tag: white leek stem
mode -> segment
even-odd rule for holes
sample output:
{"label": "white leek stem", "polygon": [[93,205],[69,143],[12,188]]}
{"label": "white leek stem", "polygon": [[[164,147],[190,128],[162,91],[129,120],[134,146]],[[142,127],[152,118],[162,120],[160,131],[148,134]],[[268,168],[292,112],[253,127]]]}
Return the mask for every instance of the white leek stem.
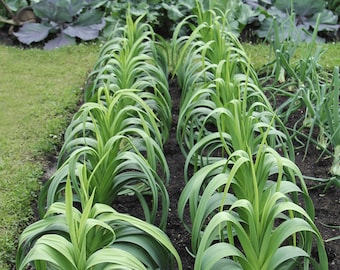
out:
{"label": "white leek stem", "polygon": [[331,169],[330,170],[331,175],[340,176],[340,145],[337,145],[334,150],[334,157]]}

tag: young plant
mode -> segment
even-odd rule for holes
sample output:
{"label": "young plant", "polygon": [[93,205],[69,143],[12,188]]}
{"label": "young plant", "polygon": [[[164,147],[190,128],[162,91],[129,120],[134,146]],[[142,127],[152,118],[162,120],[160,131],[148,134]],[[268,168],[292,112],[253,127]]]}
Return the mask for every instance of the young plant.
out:
{"label": "young plant", "polygon": [[[340,97],[340,88],[339,67],[335,67],[333,73],[332,80],[329,85],[327,96],[325,103],[323,103],[322,112],[319,116],[325,116],[319,120],[321,120],[320,128],[324,131],[326,142],[326,147],[327,147],[333,150],[333,161],[330,170],[331,175],[335,177],[338,187],[340,184],[340,115],[339,99]],[[320,135],[324,134],[320,132]]]}
{"label": "young plant", "polygon": [[[311,142],[315,142],[320,148],[327,148],[327,143],[326,138],[328,133],[325,129],[327,121],[333,122],[327,115],[331,114],[325,112],[330,104],[329,93],[329,89],[333,87],[329,82],[331,76],[320,66],[319,61],[325,51],[321,46],[316,46],[316,30],[313,34],[313,42],[306,45],[306,54],[296,63],[289,62],[295,50],[290,41],[280,46],[279,35],[278,31],[275,31],[276,37],[273,43],[274,50],[276,47],[276,59],[274,64],[273,75],[275,75],[275,81],[273,86],[266,87],[265,91],[274,97],[278,95],[286,97],[284,102],[277,107],[276,112],[285,124],[296,111],[305,111],[297,121],[295,125],[292,129],[292,137],[299,135],[305,136],[301,130],[308,128],[309,132],[306,145],[306,154]],[[313,139],[312,135],[316,127],[320,128],[317,140]],[[269,75],[267,79],[273,79]],[[288,82],[286,82],[286,75],[288,78]],[[335,79],[339,76],[335,74]]]}
{"label": "young plant", "polygon": [[25,269],[29,265],[34,266],[36,270],[45,269],[68,269],[72,270],[103,269],[173,269],[176,260],[178,269],[182,269],[180,257],[165,233],[155,226],[128,215],[119,213],[109,206],[102,204],[93,204],[94,192],[89,196],[86,186],[90,180],[86,177],[86,169],[83,165],[80,170],[82,193],[82,210],[75,208],[72,193],[71,180],[66,180],[65,197],[65,203],[57,202],[51,205],[43,218],[27,227],[20,237],[16,261],[17,270]]}
{"label": "young plant", "polygon": [[[281,52],[277,51],[283,68],[287,73],[291,79],[289,86],[285,85],[279,93],[287,97],[286,101],[279,106],[276,111],[280,118],[285,122],[298,110],[302,110],[305,112],[296,122],[295,126],[291,128],[291,138],[302,137],[306,139],[306,143],[300,142],[305,149],[305,157],[311,144],[315,145],[329,155],[333,155],[333,163],[330,170],[332,176],[338,177],[337,169],[339,161],[338,155],[339,133],[339,74],[338,67],[335,67],[333,74],[329,74],[321,68],[318,62],[324,51],[321,47],[317,47],[313,54],[313,44],[307,45],[307,55],[297,63],[295,69],[284,57]],[[294,92],[285,90],[288,86],[296,89]],[[318,136],[314,138],[313,135],[318,129]],[[309,129],[307,136],[302,130]]]}

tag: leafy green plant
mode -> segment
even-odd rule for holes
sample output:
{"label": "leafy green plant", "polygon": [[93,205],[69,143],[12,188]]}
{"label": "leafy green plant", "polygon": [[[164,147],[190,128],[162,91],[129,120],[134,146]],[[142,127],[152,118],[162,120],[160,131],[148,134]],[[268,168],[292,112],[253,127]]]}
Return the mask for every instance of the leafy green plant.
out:
{"label": "leafy green plant", "polygon": [[102,204],[93,204],[94,192],[90,197],[86,191],[86,185],[89,180],[86,176],[86,169],[83,165],[80,169],[82,178],[81,183],[83,188],[82,211],[73,206],[73,200],[71,182],[67,180],[65,189],[66,197],[65,203],[56,202],[50,206],[43,219],[32,224],[25,229],[20,238],[16,262],[17,269],[25,269],[29,265],[34,265],[36,270],[43,269],[101,269],[105,268],[116,269],[173,269],[175,259],[179,270],[182,269],[180,257],[167,236],[158,228],[134,217],[119,213],[109,206]]}
{"label": "leafy green plant", "polygon": [[194,11],[194,15],[197,11],[198,19],[198,24],[201,24],[200,17],[200,12],[206,13],[206,15],[211,12],[216,14],[215,17],[220,17],[221,21],[225,22],[221,25],[226,29],[223,31],[233,33],[237,38],[240,34],[252,19],[254,17],[259,14],[257,10],[252,10],[250,6],[244,3],[240,0],[225,0],[221,1],[207,0],[199,0],[195,1],[201,5]]}
{"label": "leafy green plant", "polygon": [[[40,42],[51,37],[45,44],[44,49],[51,49],[76,43],[76,38],[83,40],[91,40],[96,39],[99,35],[100,30],[105,26],[105,22],[103,18],[103,12],[99,9],[93,8],[94,4],[84,0],[80,1],[72,0],[65,0],[61,1],[51,0],[44,0],[37,2],[33,2],[31,6],[35,15],[39,17],[42,21],[38,22],[27,22],[16,32],[14,34],[21,43],[30,44],[33,42]],[[52,38],[50,34],[54,34],[56,36]]]}
{"label": "leafy green plant", "polygon": [[340,1],[338,0],[328,0],[327,3],[327,8],[335,13],[335,14],[339,16],[340,14]]}
{"label": "leafy green plant", "polygon": [[[19,25],[25,21],[32,19],[33,15],[30,11],[28,11],[29,7],[28,6],[28,2],[25,0],[11,0],[7,1],[1,0],[0,3],[0,28],[4,26],[7,23],[11,25],[12,26],[8,29],[10,34],[13,29],[14,24],[15,25]],[[28,16],[28,13],[30,13],[30,16]],[[24,12],[27,11],[26,13]]]}
{"label": "leafy green plant", "polygon": [[188,8],[182,8],[183,4],[183,1],[164,0],[158,0],[126,1],[121,0],[117,1],[107,1],[105,6],[107,17],[106,16],[107,25],[104,30],[104,37],[111,35],[111,30],[114,29],[118,19],[118,25],[124,25],[126,18],[126,10],[129,10],[133,20],[135,20],[140,17],[143,17],[143,21],[151,26],[156,32],[160,33],[163,37],[168,37],[175,21],[178,21],[182,15],[181,10],[184,12],[188,12]]}
{"label": "leafy green plant", "polygon": [[[256,32],[259,37],[269,40],[274,36],[273,24],[276,20],[280,28],[280,40],[282,41],[287,39],[291,39],[295,41],[310,41],[311,39],[313,30],[317,29],[318,32],[335,32],[339,29],[338,18],[333,12],[325,8],[326,5],[324,0],[313,1],[312,5],[308,0],[298,1],[287,0],[283,1],[271,1],[272,5],[267,9],[264,7],[258,7],[262,13],[257,17],[260,23],[260,28]],[[319,16],[320,23],[318,23],[318,18]],[[321,37],[317,40],[322,41]]]}

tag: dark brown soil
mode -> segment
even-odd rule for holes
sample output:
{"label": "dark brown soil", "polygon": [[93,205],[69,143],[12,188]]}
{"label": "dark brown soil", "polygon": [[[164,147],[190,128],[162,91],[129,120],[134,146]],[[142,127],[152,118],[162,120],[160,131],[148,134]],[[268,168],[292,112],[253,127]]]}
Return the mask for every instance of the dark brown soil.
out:
{"label": "dark brown soil", "polygon": [[[174,82],[170,82],[173,105],[173,122],[171,131],[168,142],[165,146],[165,152],[171,175],[170,185],[168,187],[168,191],[171,203],[167,228],[166,232],[180,255],[183,263],[183,269],[188,270],[193,268],[194,258],[189,254],[190,246],[190,234],[184,228],[177,216],[177,202],[184,185],[183,176],[183,169],[184,159],[177,144],[175,131],[177,123],[179,106],[180,90]],[[313,200],[315,206],[316,216],[315,222],[319,229],[322,235],[324,240],[340,235],[340,229],[330,228],[324,225],[340,226],[340,189],[332,186],[326,190],[322,188],[310,189],[310,195]],[[296,163],[304,175],[314,177],[327,178],[331,159],[318,159],[321,152],[314,147],[310,147],[305,159],[303,159],[304,153],[304,149],[300,149],[296,151]],[[329,270],[335,270],[339,269],[340,263],[340,249],[339,240],[331,241],[325,243],[329,259]],[[7,31],[0,30],[0,44],[4,44],[9,46],[18,45],[14,38],[8,36]],[[134,202],[124,200],[124,204],[123,208],[129,213],[136,216],[141,216],[141,213],[136,212]],[[316,186],[315,182],[307,181],[310,188]]]}

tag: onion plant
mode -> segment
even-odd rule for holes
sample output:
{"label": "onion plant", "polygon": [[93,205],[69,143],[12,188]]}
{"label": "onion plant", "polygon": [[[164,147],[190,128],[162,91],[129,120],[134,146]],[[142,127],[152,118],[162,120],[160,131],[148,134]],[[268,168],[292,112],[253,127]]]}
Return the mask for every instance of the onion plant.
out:
{"label": "onion plant", "polygon": [[[169,179],[169,169],[162,149],[154,138],[161,138],[156,123],[156,118],[152,111],[142,99],[131,90],[124,89],[116,92],[112,98],[109,97],[105,104],[88,102],[83,105],[68,128],[64,145],[60,153],[59,168],[55,173],[45,184],[39,197],[39,206],[41,215],[53,202],[63,201],[66,178],[71,177],[72,186],[78,200],[83,192],[77,171],[79,167],[85,164],[90,176],[89,185],[89,192],[96,190],[93,201],[110,205],[122,194],[137,196],[148,222],[155,223],[160,203],[161,203],[160,227],[164,228],[166,224],[169,201],[168,195],[165,187]],[[147,203],[150,197],[153,203]]]}
{"label": "onion plant", "polygon": [[51,205],[43,218],[27,227],[20,237],[16,261],[17,269],[25,269],[29,265],[34,266],[36,270],[43,269],[120,269],[172,269],[176,263],[178,269],[182,269],[180,257],[165,233],[153,225],[129,215],[119,213],[109,206],[104,204],[94,203],[95,190],[91,196],[85,191],[87,183],[91,179],[87,179],[85,166],[80,166],[81,181],[84,191],[82,198],[82,210],[75,208],[73,199],[71,181],[66,181],[65,194],[65,202],[57,202]]}
{"label": "onion plant", "polygon": [[[330,172],[331,176],[326,182],[338,184],[339,151],[337,146],[339,142],[339,72],[338,67],[335,68],[332,74],[326,71],[319,65],[319,61],[325,51],[321,46],[316,46],[317,32],[317,28],[313,31],[312,40],[307,46],[305,55],[296,63],[290,62],[295,49],[291,42],[286,43],[286,45],[281,45],[277,23],[274,23],[275,37],[272,43],[275,50],[276,59],[274,63],[274,69],[273,74],[275,78],[273,87],[266,87],[266,92],[271,94],[272,96],[281,95],[286,97],[285,101],[277,107],[276,112],[285,124],[294,113],[301,111],[305,112],[297,119],[294,127],[290,127],[291,137],[296,139],[305,150],[305,158],[309,148],[312,144],[323,151],[320,157],[325,153],[333,157],[333,161],[330,165]],[[290,77],[287,83],[285,77]],[[313,137],[316,132],[318,133],[317,137]],[[325,183],[324,179],[318,179]],[[305,139],[304,141],[300,140],[301,137]]]}
{"label": "onion plant", "polygon": [[[318,47],[314,57],[310,57],[305,60],[300,60],[295,69],[292,68],[289,63],[285,63],[285,68],[287,72],[294,80],[293,86],[296,90],[292,92],[285,90],[280,91],[280,94],[284,95],[288,98],[283,104],[278,107],[277,112],[285,123],[293,113],[299,110],[304,110],[305,113],[297,120],[295,126],[291,129],[292,139],[298,136],[302,136],[306,138],[306,143],[300,142],[305,149],[305,156],[309,147],[312,143],[329,155],[333,156],[333,163],[330,170],[332,175],[338,175],[336,167],[339,162],[337,146],[339,142],[339,68],[335,67],[333,73],[329,75],[319,67],[318,60],[324,51]],[[313,138],[314,131],[318,129],[318,136]],[[302,131],[308,129],[307,137]]]}
{"label": "onion plant", "polygon": [[340,92],[340,88],[339,67],[335,67],[333,74],[333,79],[331,85],[334,89],[331,89],[327,105],[325,107],[325,112],[327,116],[327,121],[326,123],[329,137],[328,139],[334,150],[333,161],[330,171],[332,175],[336,176],[338,178],[338,182],[340,185],[340,115],[340,109],[339,102]]}

